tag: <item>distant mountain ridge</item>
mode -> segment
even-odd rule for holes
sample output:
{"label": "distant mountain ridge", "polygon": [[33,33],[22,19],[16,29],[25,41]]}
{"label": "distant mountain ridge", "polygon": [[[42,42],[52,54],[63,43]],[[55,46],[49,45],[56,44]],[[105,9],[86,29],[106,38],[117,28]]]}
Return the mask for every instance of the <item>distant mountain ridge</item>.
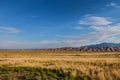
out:
{"label": "distant mountain ridge", "polygon": [[83,46],[82,47],[94,48],[99,47],[99,48],[106,47],[120,47],[120,43],[104,43],[106,42],[98,44],[93,45],[89,45]]}
{"label": "distant mountain ridge", "polygon": [[47,50],[54,51],[58,50],[62,51],[60,50],[74,51],[87,52],[120,52],[120,43],[99,43],[101,44],[89,45],[78,47],[68,47],[54,48],[49,48],[45,49],[47,48],[39,49],[30,49],[33,50]]}
{"label": "distant mountain ridge", "polygon": [[120,43],[116,44],[118,43],[100,43],[102,44],[91,45],[79,47],[64,47],[60,48],[48,49],[46,50],[73,50],[83,52],[120,52]]}

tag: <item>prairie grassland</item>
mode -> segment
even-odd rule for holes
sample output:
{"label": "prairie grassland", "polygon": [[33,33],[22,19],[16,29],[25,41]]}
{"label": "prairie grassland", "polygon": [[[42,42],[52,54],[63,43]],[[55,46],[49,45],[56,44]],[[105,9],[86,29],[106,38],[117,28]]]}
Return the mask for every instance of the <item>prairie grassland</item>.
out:
{"label": "prairie grassland", "polygon": [[[70,75],[75,77],[78,76],[90,76],[87,78],[83,78],[83,80],[120,80],[120,52],[85,52],[73,51],[69,51],[61,50],[63,51],[57,50],[22,50],[0,50],[0,66],[17,67],[29,67],[38,68],[55,69],[60,70],[62,69],[64,73],[69,73],[70,71]],[[79,78],[78,80],[80,80]]]}

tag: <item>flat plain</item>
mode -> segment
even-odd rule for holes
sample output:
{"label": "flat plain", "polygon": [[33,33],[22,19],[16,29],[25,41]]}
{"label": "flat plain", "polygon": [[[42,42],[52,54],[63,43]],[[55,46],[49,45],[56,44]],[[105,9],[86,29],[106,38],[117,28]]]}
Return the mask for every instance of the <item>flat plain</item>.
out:
{"label": "flat plain", "polygon": [[[120,80],[120,52],[85,52],[64,50],[0,50],[0,79],[3,80]],[[39,72],[35,69],[43,69],[43,73],[44,72],[47,70],[53,75],[53,74],[57,76],[50,78],[50,75],[47,75],[47,71],[46,73],[44,79],[42,75],[34,75]],[[33,70],[34,74],[29,74],[29,70],[26,74],[26,69],[24,68],[31,68],[36,70]],[[58,74],[53,71],[55,70],[62,71],[61,75],[57,75]],[[20,73],[19,70],[16,73],[15,67],[16,68],[20,69]],[[25,69],[22,71],[21,73],[21,69]],[[7,74],[7,79],[6,77]],[[21,76],[22,78],[19,77]],[[27,78],[25,77],[28,76]],[[46,70],[44,70],[45,68]],[[12,68],[14,69],[11,69]]]}

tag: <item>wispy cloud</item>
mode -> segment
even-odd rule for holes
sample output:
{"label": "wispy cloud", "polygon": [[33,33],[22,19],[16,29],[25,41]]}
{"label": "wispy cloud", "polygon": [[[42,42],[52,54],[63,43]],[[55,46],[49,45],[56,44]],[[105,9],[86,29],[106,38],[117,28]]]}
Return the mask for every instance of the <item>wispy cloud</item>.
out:
{"label": "wispy cloud", "polygon": [[78,26],[73,28],[76,30],[83,30],[85,28]]}
{"label": "wispy cloud", "polygon": [[106,26],[98,26],[100,27],[96,26],[91,26],[91,28],[95,31],[88,33],[90,34],[86,34],[84,37],[84,39],[86,39],[90,41],[99,42],[108,42],[106,41],[111,42],[119,42],[120,40],[120,38],[119,39],[118,34],[120,36],[120,25],[118,24],[114,24],[116,25],[112,25],[108,26],[110,25]]}
{"label": "wispy cloud", "polygon": [[111,2],[107,4],[104,6],[109,7],[114,7],[115,8],[120,7],[117,3]]}
{"label": "wispy cloud", "polygon": [[79,24],[86,25],[107,25],[112,23],[110,20],[110,19],[103,17],[96,16],[86,15],[86,17],[85,15],[83,19],[79,21]]}
{"label": "wispy cloud", "polygon": [[15,28],[11,27],[0,27],[0,33],[17,33],[21,32],[21,31]]}
{"label": "wispy cloud", "polygon": [[88,40],[86,41],[91,43],[94,42],[92,43],[107,42],[120,42],[120,37],[117,36],[120,36],[120,23],[118,23],[114,24],[116,23],[112,24],[114,23],[110,20],[114,20],[110,18],[101,17],[97,16],[93,16],[87,15],[84,19],[80,20],[79,24],[82,25],[88,25],[91,27],[88,27],[94,31],[87,33],[89,34],[83,34],[81,37],[81,35],[75,39],[79,39],[85,41],[83,40]]}

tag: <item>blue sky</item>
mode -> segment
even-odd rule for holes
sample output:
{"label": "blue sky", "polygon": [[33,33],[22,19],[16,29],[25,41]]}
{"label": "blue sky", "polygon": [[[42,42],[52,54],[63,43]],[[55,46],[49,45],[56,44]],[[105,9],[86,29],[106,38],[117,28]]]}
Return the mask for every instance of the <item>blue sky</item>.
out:
{"label": "blue sky", "polygon": [[0,0],[0,49],[30,49],[37,48],[37,49],[41,48],[45,48],[66,47],[78,47],[91,44],[95,44],[105,42],[110,42],[119,43],[120,41],[120,16],[119,18],[120,10],[120,0]]}

